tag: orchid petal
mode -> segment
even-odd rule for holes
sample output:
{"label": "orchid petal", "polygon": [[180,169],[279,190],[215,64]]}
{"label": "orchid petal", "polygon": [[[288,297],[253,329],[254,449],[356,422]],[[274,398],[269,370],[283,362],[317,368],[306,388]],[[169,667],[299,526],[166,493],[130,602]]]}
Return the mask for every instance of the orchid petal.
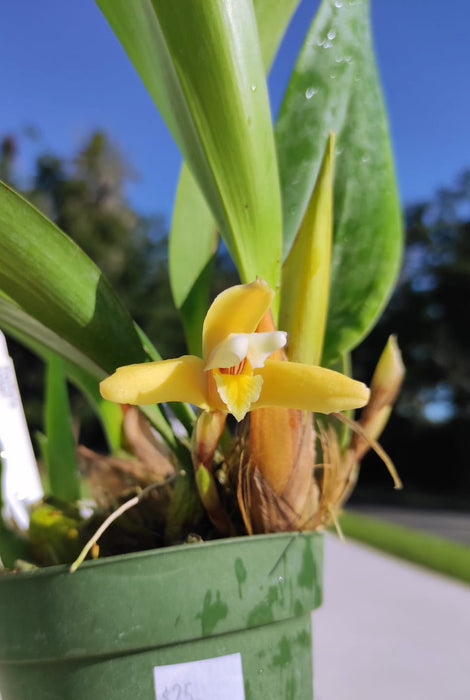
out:
{"label": "orchid petal", "polygon": [[263,379],[258,375],[252,375],[250,370],[237,375],[225,374],[215,371],[213,375],[217,386],[217,390],[228,411],[235,417],[237,421],[241,421],[249,410],[251,410],[252,404],[258,400],[262,389]]}
{"label": "orchid petal", "polygon": [[115,373],[101,382],[100,389],[102,396],[108,400],[120,403],[141,405],[173,401],[182,401],[191,403],[205,410],[210,410],[207,395],[207,388],[206,375],[203,368],[203,362],[200,358],[190,355],[186,355],[175,359],[131,365],[118,368]]}
{"label": "orchid petal", "polygon": [[251,409],[275,406],[299,409],[327,414],[362,407],[369,401],[369,390],[364,384],[332,370],[320,367],[298,363],[267,360],[264,367],[258,370],[258,375],[264,379],[261,394],[258,400],[252,405]]}
{"label": "orchid petal", "polygon": [[280,331],[269,331],[271,332],[251,333],[232,333],[214,348],[205,367],[206,370],[218,368],[227,368],[236,366],[246,358],[248,359],[252,368],[258,368],[263,366],[267,358],[277,350],[285,346],[287,341],[287,333]]}
{"label": "orchid petal", "polygon": [[286,345],[287,341],[287,333],[283,331],[273,331],[269,332],[261,332],[250,335],[247,354],[247,358],[253,368],[259,368],[264,366],[265,362],[269,356]]}
{"label": "orchid petal", "polygon": [[220,343],[213,349],[205,366],[205,370],[220,368],[228,368],[236,366],[247,357],[249,333],[231,333]]}
{"label": "orchid petal", "polygon": [[216,297],[209,309],[203,325],[203,356],[207,361],[215,348],[232,333],[253,333],[262,318],[272,303],[274,293],[263,280],[257,280],[249,284],[239,285],[228,288]]}

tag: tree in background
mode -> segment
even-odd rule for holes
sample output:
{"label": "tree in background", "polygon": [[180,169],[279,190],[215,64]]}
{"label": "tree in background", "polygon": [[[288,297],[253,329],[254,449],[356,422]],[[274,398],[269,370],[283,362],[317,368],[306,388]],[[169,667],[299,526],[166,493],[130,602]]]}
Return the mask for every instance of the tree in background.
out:
{"label": "tree in background", "polygon": [[6,136],[1,142],[0,147],[0,179],[11,184],[12,180],[12,168],[16,153],[16,143],[14,138],[10,136]]}
{"label": "tree in background", "polygon": [[[374,332],[355,354],[355,362],[362,368],[370,367],[379,347],[390,332],[398,335],[407,368],[407,376],[398,406],[384,437],[384,444],[393,453],[405,483],[405,489],[399,500],[413,500],[417,492],[437,497],[444,506],[464,507],[470,500],[470,471],[468,467],[468,436],[470,432],[470,328],[468,322],[470,291],[470,171],[462,174],[455,187],[439,190],[430,202],[409,207],[406,211],[407,244],[402,276],[388,308]],[[379,473],[372,457],[364,464],[363,477],[364,489],[356,494],[357,498],[367,498],[367,487],[380,488]]]}

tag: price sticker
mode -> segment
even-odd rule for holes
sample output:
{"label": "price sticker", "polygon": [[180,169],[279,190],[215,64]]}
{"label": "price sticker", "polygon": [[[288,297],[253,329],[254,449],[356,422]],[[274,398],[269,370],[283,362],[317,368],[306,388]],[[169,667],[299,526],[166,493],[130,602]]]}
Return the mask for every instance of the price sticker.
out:
{"label": "price sticker", "polygon": [[241,654],[237,653],[198,661],[160,666],[154,668],[154,680],[156,700],[245,700]]}

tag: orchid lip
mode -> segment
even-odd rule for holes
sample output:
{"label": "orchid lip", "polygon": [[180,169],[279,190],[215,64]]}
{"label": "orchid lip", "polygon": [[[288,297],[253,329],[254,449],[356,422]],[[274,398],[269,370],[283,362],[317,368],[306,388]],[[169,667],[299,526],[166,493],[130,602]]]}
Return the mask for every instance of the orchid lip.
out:
{"label": "orchid lip", "polygon": [[243,360],[248,359],[253,369],[263,367],[267,358],[277,350],[285,346],[287,341],[287,334],[282,331],[267,331],[269,332],[251,333],[231,333],[220,343],[214,348],[205,366],[205,370],[222,369],[237,367]]}

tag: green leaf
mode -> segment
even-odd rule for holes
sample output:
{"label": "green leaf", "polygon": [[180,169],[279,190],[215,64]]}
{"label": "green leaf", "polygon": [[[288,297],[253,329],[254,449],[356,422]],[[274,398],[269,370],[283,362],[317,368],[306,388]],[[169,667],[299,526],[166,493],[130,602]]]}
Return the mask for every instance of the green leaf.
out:
{"label": "green leaf", "polygon": [[169,274],[174,302],[180,312],[189,351],[197,356],[202,354],[202,323],[208,307],[210,285],[212,274],[212,263],[217,247],[218,236],[213,216],[187,166],[183,165],[178,185],[169,240]]}
{"label": "green leaf", "polygon": [[[217,233],[213,217],[209,208],[198,191],[197,184],[187,167],[183,166],[181,172],[176,195],[169,245],[169,255],[170,261],[169,268],[174,300],[177,307],[181,308],[191,292],[194,282],[194,271],[197,271],[196,278],[202,274],[208,262],[216,252],[217,242]],[[201,231],[208,231],[209,235],[199,236]],[[188,276],[188,268],[193,273]]]}
{"label": "green leaf", "polygon": [[47,364],[45,405],[46,465],[51,495],[70,503],[78,501],[80,497],[80,484],[78,476],[78,470],[75,441],[72,425],[72,418],[68,396],[64,362],[61,358],[56,355],[50,358]]}
{"label": "green leaf", "polygon": [[330,280],[332,238],[333,224],[333,181],[335,138],[334,134],[330,134],[319,175],[298,233],[283,267],[281,307],[280,312],[280,327],[289,334],[288,356],[291,361],[317,365],[321,362],[328,307]]}
{"label": "green leaf", "polygon": [[82,356],[82,363],[88,363],[102,373],[114,371],[117,366],[145,360],[145,354],[130,317],[119,299],[94,263],[64,233],[19,195],[0,182],[0,289],[27,314],[33,324],[40,324],[41,330],[36,325],[36,331],[47,335],[49,346],[66,354],[67,346]]}
{"label": "green leaf", "polygon": [[121,406],[117,404],[104,400],[99,394],[98,390],[94,391],[94,387],[87,387],[87,389],[83,388],[84,383],[82,381],[82,391],[95,409],[97,415],[100,421],[108,447],[111,453],[115,453],[122,449],[122,436],[123,414]]}
{"label": "green leaf", "polygon": [[331,0],[323,0],[296,63],[281,109],[276,130],[284,215],[284,251],[289,251],[298,229],[319,170],[328,132],[333,129],[338,135],[335,177],[335,221],[330,304],[322,364],[329,364],[343,353],[353,348],[369,331],[383,308],[395,281],[401,256],[402,239],[400,214],[386,119],[372,48],[368,1],[344,2],[339,6]]}
{"label": "green leaf", "polygon": [[203,507],[198,493],[193,472],[187,470],[184,472],[180,471],[175,483],[174,489],[166,517],[165,534],[165,540],[167,544],[174,544],[174,542],[181,538],[182,534],[190,528],[192,531],[202,518],[204,513]]}
{"label": "green leaf", "polygon": [[6,525],[2,518],[0,521],[0,558],[5,568],[14,569],[17,560],[26,561],[31,559],[31,551],[30,544],[25,537],[20,534]]}
{"label": "green leaf", "polygon": [[278,0],[276,3],[271,0],[253,0],[253,4],[257,23],[262,56],[266,72],[268,72],[271,66],[290,20],[301,0]]}
{"label": "green leaf", "polygon": [[[67,372],[98,408],[101,401],[96,382],[101,380],[118,366],[145,361],[147,356],[131,318],[101,272],[76,244],[30,204],[6,185],[0,182],[0,311],[0,326],[24,342],[46,359],[45,351],[55,351],[68,362]],[[176,446],[175,439],[159,407],[148,407],[145,413],[170,446]],[[98,413],[106,428],[108,439],[115,445],[117,427],[109,425],[109,413],[116,409],[108,409]]]}
{"label": "green leaf", "polygon": [[[170,281],[175,304],[180,312],[190,353],[201,354],[202,323],[208,307],[213,258],[217,247],[217,227],[213,215],[187,165],[183,164],[178,185],[169,240]],[[254,5],[264,66],[268,71],[289,21],[300,0],[286,0],[274,3],[270,0],[254,0]]]}
{"label": "green leaf", "polygon": [[243,280],[253,280],[258,274],[274,286],[278,284],[280,272],[281,220],[280,197],[276,158],[266,85],[253,7],[250,0],[205,0],[201,2],[169,2],[162,0],[131,2],[124,0],[96,0],[135,66],[189,165],[213,214]]}
{"label": "green leaf", "polygon": [[6,299],[0,296],[0,325],[6,332],[28,348],[42,359],[46,363],[54,356],[61,357],[65,364],[65,371],[67,376],[82,392],[86,396],[100,421],[110,449],[115,451],[121,448],[121,438],[122,412],[120,406],[104,400],[99,393],[98,381],[105,377],[105,373],[77,351],[29,316]]}
{"label": "green leaf", "polygon": [[[106,372],[75,347],[48,328],[32,317],[0,292],[0,327],[29,347],[47,361],[50,352],[56,352],[62,357],[97,381],[101,381],[106,376]],[[41,348],[40,353],[36,348]]]}
{"label": "green leaf", "polygon": [[[119,406],[104,400],[99,393],[98,382],[107,375],[74,348],[25,313],[0,294],[0,327],[47,362],[55,351],[65,360],[67,376],[86,396],[101,422],[109,446],[112,452],[121,448],[121,436],[122,414]],[[161,409],[157,406],[145,406],[143,411],[147,417],[172,449],[176,448],[177,442]],[[143,344],[151,348],[155,359],[160,359],[155,350],[141,330],[136,327]]]}

